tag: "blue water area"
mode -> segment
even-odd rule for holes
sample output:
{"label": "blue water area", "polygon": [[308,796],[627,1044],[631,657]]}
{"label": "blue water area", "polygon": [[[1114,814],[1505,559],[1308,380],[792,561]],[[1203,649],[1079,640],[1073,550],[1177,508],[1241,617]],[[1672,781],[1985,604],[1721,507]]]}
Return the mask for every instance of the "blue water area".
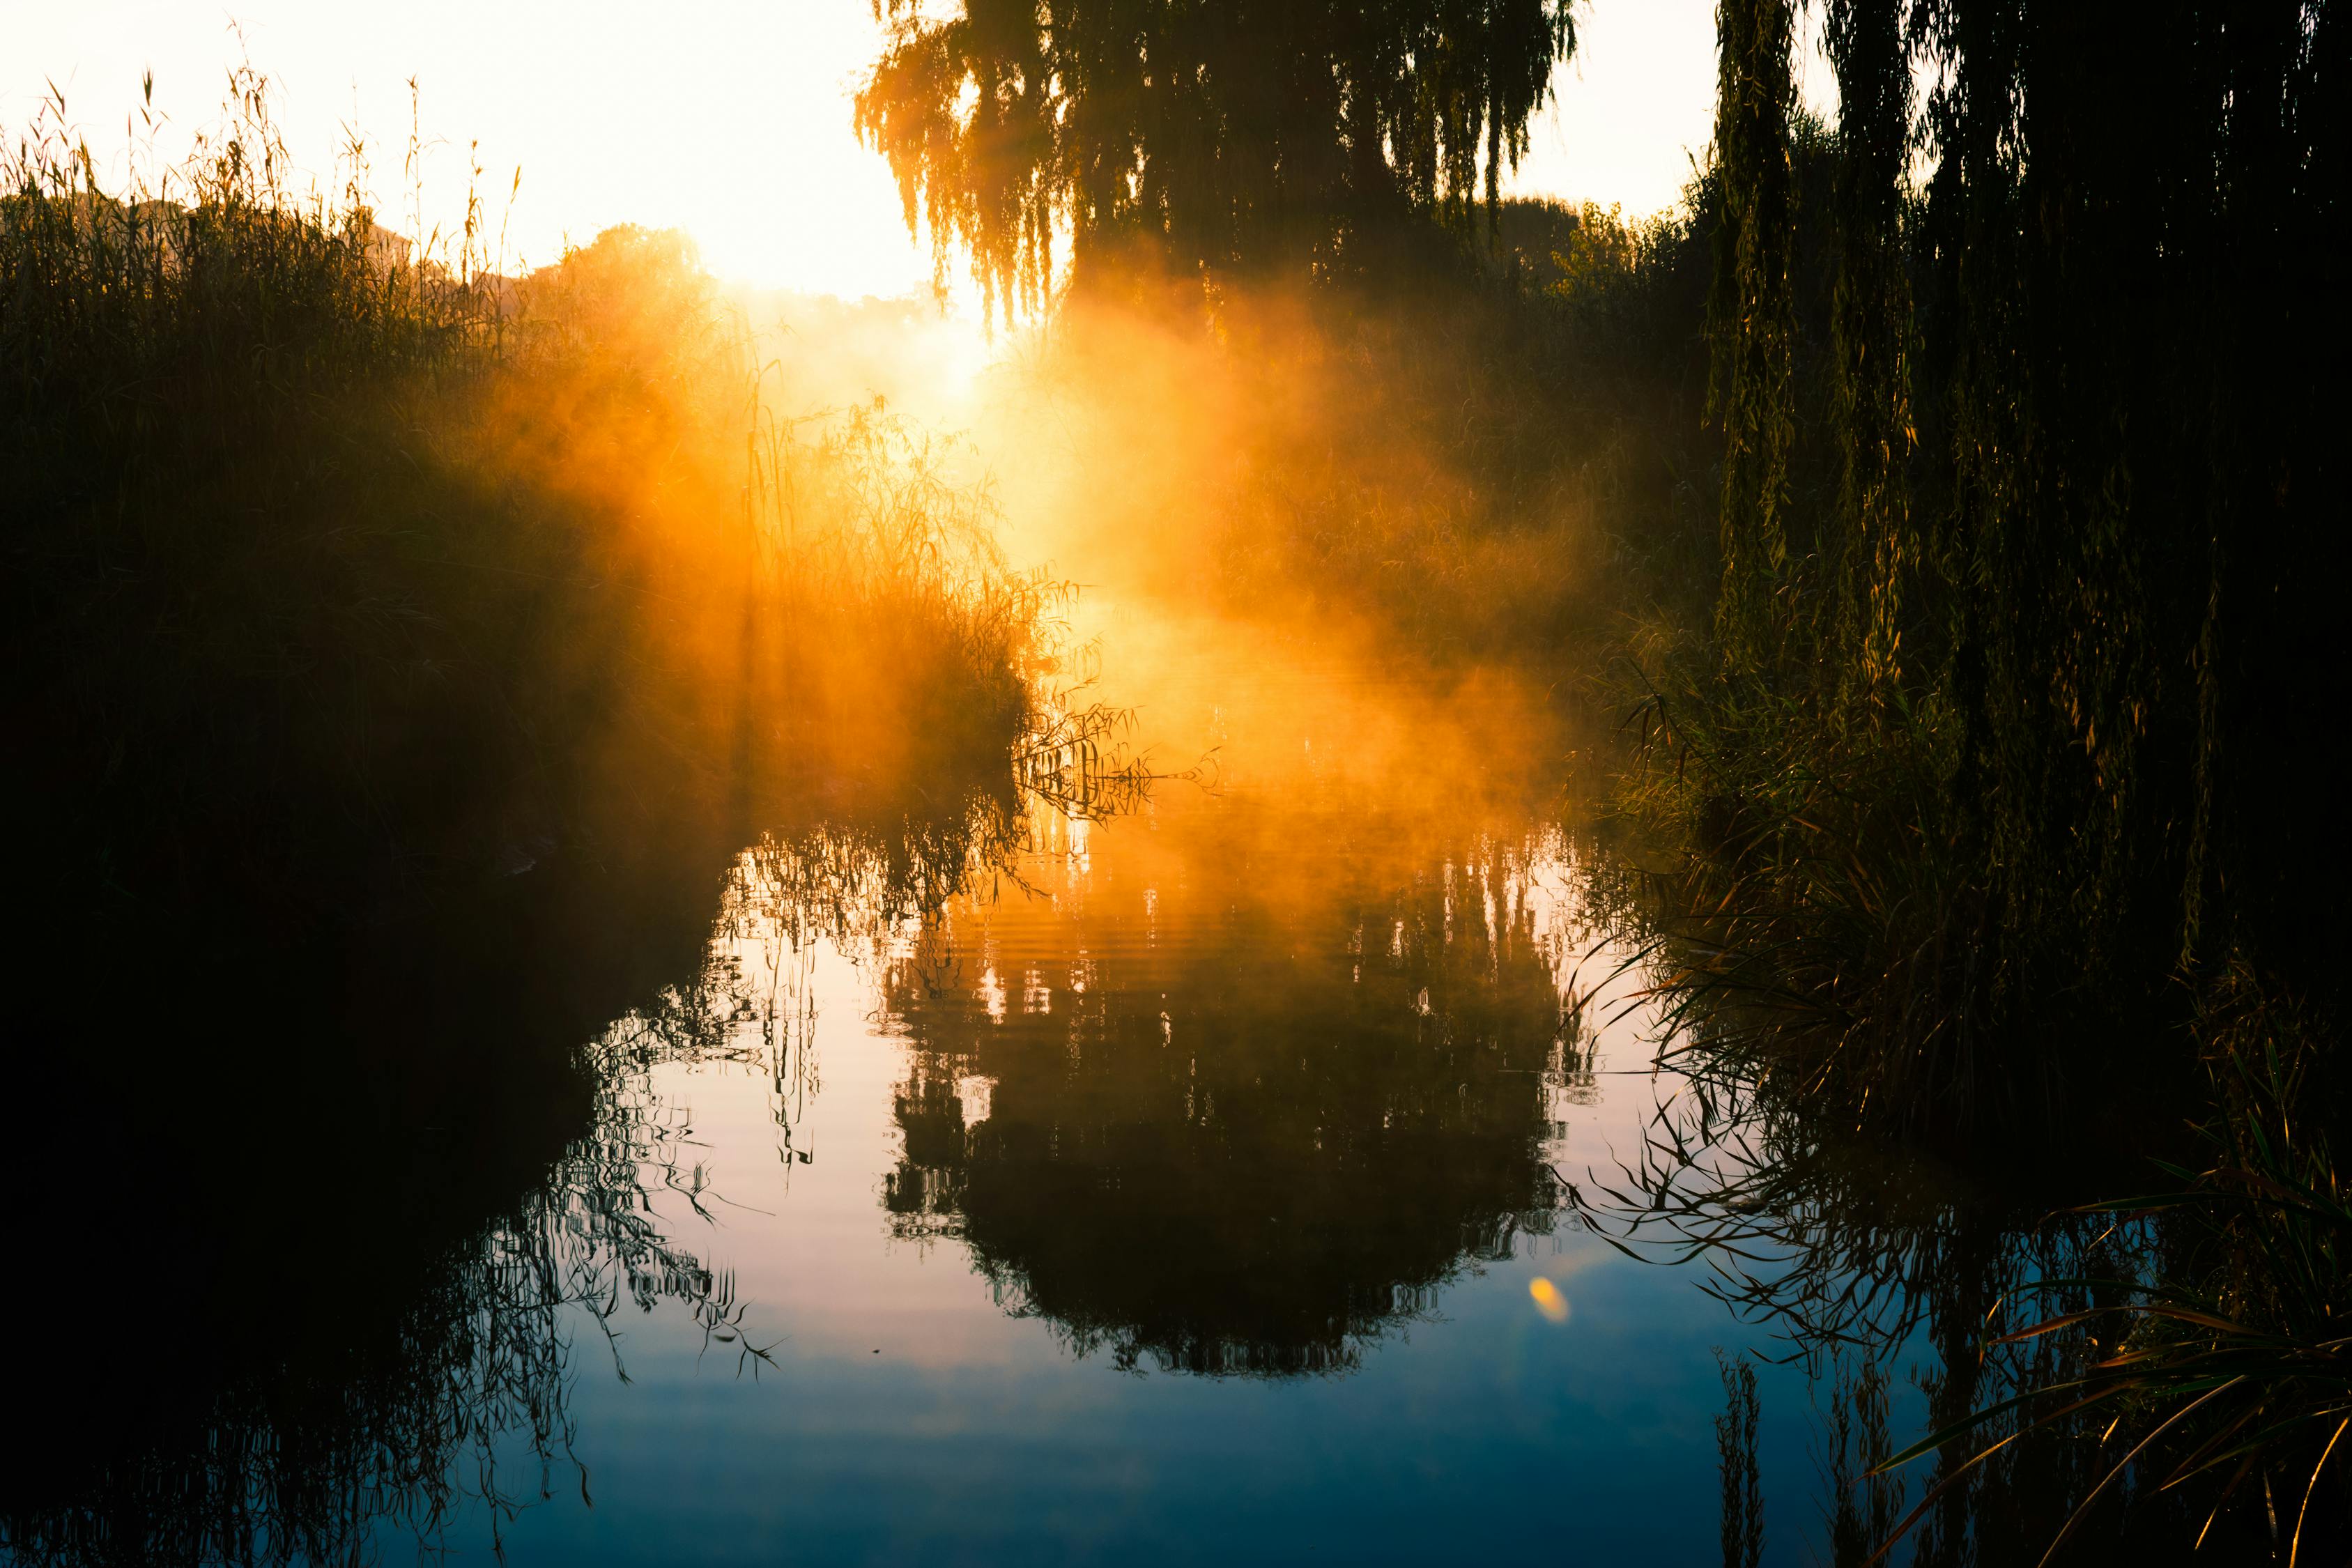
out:
{"label": "blue water area", "polygon": [[[1568,1184],[1622,1180],[1680,1086],[1653,1069],[1658,1021],[1584,903],[1591,865],[1557,829],[1434,842],[1403,830],[1343,854],[1310,822],[1226,797],[1109,825],[1066,824],[1023,850],[1015,877],[928,917],[893,917],[866,885],[808,919],[811,870],[856,855],[821,838],[746,858],[688,1039],[612,1078],[636,1132],[631,1203],[661,1239],[656,1261],[575,1236],[564,1277],[608,1305],[562,1312],[570,1444],[497,1443],[497,1487],[530,1502],[498,1521],[477,1500],[432,1538],[461,1557],[499,1547],[509,1563],[1455,1563],[1497,1556],[1593,1563],[1720,1561],[1726,1363],[1756,1366],[1766,1563],[1821,1556],[1825,1438],[1816,1392],[1774,1322],[1748,1323],[1706,1289],[1707,1264],[1617,1249],[1577,1216]],[[452,1468],[458,1493],[481,1491],[476,1456]]]}

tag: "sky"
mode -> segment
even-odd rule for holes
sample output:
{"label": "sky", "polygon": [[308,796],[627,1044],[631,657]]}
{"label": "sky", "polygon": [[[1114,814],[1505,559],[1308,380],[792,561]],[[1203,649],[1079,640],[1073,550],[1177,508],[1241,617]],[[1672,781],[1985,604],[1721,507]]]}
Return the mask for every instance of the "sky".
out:
{"label": "sky", "polygon": [[[29,130],[54,85],[104,174],[128,169],[143,72],[154,72],[155,154],[170,160],[219,114],[226,69],[243,56],[275,82],[278,115],[297,163],[331,193],[343,185],[336,157],[352,127],[365,137],[375,206],[404,229],[411,201],[403,169],[412,119],[411,79],[426,150],[421,205],[426,226],[459,221],[473,162],[493,226],[503,229],[508,265],[543,263],[617,222],[687,228],[713,272],[730,279],[851,297],[919,292],[931,277],[929,247],[908,236],[895,186],[879,155],[856,144],[847,96],[878,49],[870,0],[672,0],[660,6],[598,0],[409,0],[392,7],[340,0],[0,0],[0,132],[12,145]],[[1513,188],[1648,212],[1671,204],[1708,140],[1712,118],[1715,0],[1584,0],[1577,56],[1564,68]],[[1824,71],[1809,47],[1809,98]]]}

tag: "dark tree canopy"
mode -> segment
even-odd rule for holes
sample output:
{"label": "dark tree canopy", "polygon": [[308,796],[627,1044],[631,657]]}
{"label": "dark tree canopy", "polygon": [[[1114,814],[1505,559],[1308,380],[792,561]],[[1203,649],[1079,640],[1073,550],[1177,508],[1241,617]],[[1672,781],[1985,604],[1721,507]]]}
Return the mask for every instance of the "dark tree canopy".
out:
{"label": "dark tree canopy", "polygon": [[1552,68],[1573,49],[1572,0],[969,0],[940,20],[911,0],[875,0],[893,27],[891,44],[856,102],[858,132],[890,159],[911,225],[928,224],[942,273],[953,241],[967,244],[988,303],[1013,310],[1040,307],[1055,284],[1056,240],[1066,236],[1076,276],[1112,257],[1187,276],[1239,269],[1293,274],[1329,269],[1355,241],[1412,215],[1464,217],[1482,189],[1491,206],[1504,169],[1525,154],[1529,120],[1549,100]]}
{"label": "dark tree canopy", "polygon": [[2170,0],[2134,6],[2031,0],[1828,0],[1825,34],[1843,110],[1826,133],[1793,111],[1794,0],[1723,0],[1717,151],[1716,412],[1724,429],[1722,645],[1732,678],[1816,696],[1841,736],[1911,724],[1943,737],[1928,763],[1948,795],[1941,827],[1987,866],[1984,927],[2007,940],[2066,930],[2210,963],[2244,954],[2309,975],[2338,969],[2335,900],[2305,869],[2336,865],[2344,819],[2330,771],[2307,766],[2301,684],[2340,668],[2343,445],[2335,389],[2345,353],[2352,30],[2339,0]]}

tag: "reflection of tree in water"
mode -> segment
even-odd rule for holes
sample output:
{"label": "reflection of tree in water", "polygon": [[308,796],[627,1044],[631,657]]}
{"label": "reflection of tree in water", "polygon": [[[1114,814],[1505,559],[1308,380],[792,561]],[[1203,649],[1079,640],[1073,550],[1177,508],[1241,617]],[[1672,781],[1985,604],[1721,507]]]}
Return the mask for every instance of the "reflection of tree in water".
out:
{"label": "reflection of tree in water", "polygon": [[1138,820],[1077,838],[1100,864],[1055,896],[959,909],[926,927],[885,974],[885,1009],[915,1046],[896,1104],[905,1148],[884,1195],[898,1235],[961,1240],[1009,1311],[1048,1319],[1077,1353],[1106,1351],[1118,1366],[1267,1375],[1349,1370],[1370,1341],[1434,1309],[1437,1289],[1466,1265],[1508,1257],[1515,1235],[1549,1229],[1556,1194],[1542,1147],[1554,1131],[1549,1095],[1580,1063],[1562,1004],[1556,935],[1540,929],[1523,852],[1489,845],[1456,858],[1336,855],[1302,877],[1277,844],[1255,853],[1169,851],[1181,822]]}

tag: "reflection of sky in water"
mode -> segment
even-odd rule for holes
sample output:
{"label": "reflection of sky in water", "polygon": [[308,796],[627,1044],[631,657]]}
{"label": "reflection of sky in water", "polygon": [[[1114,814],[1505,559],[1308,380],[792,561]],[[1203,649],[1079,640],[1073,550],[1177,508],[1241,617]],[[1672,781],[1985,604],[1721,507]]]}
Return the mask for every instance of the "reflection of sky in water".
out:
{"label": "reflection of sky in water", "polygon": [[[719,1194],[709,1223],[656,1184],[662,1230],[732,1281],[748,1339],[774,1352],[755,1379],[673,1302],[618,1313],[620,1380],[593,1320],[577,1315],[571,1405],[593,1509],[559,1463],[543,1502],[502,1530],[512,1562],[1439,1561],[1534,1552],[1584,1562],[1717,1560],[1717,1350],[1762,1342],[1682,1270],[1634,1263],[1570,1225],[1512,1236],[1507,1257],[1397,1294],[1405,1310],[1355,1343],[1360,1364],[1340,1374],[1270,1378],[1119,1371],[1105,1349],[1084,1353],[975,1268],[953,1194],[928,1215],[885,1212],[910,1162],[910,1089],[929,1070],[968,1136],[1042,1093],[1079,1097],[1044,1109],[1083,1123],[1093,1086],[1152,1099],[1108,1053],[1178,1049],[1187,1028],[1256,1018],[1248,995],[1199,1026],[1198,991],[1316,974],[1360,987],[1378,970],[1408,988],[1409,1029],[1438,1030],[1471,977],[1429,963],[1476,931],[1516,930],[1513,952],[1574,967],[1592,942],[1578,922],[1569,851],[1555,834],[1482,879],[1457,862],[1411,867],[1412,835],[1342,850],[1300,845],[1255,911],[1234,901],[1264,833],[1298,831],[1298,820],[1261,821],[1247,797],[1168,799],[1160,809],[1033,858],[1023,869],[1037,892],[958,902],[929,933],[900,922],[854,952],[814,938],[796,954],[753,921],[732,944],[748,994],[766,997],[736,1029],[782,1058],[656,1068],[652,1086],[692,1131],[679,1153]],[[1603,1004],[1592,1014],[1619,1019],[1526,1087],[1540,1132],[1533,1152],[1574,1179],[1635,1149],[1656,1102],[1639,1014]],[[1802,1378],[1764,1369],[1762,1458],[1771,1563],[1811,1561],[1820,1534],[1818,1435]],[[987,1070],[1024,1030],[1055,1030],[1067,1060],[1028,1088]],[[1147,1260],[1171,1239],[1146,1223],[1079,1240]],[[1353,875],[1355,890],[1402,888],[1412,907],[1393,920],[1332,893]],[[1320,1208],[1320,1224],[1381,1229],[1383,1215]],[[1323,1049],[1354,1048],[1345,1017]],[[1586,984],[1610,967],[1606,952],[1580,966]]]}

